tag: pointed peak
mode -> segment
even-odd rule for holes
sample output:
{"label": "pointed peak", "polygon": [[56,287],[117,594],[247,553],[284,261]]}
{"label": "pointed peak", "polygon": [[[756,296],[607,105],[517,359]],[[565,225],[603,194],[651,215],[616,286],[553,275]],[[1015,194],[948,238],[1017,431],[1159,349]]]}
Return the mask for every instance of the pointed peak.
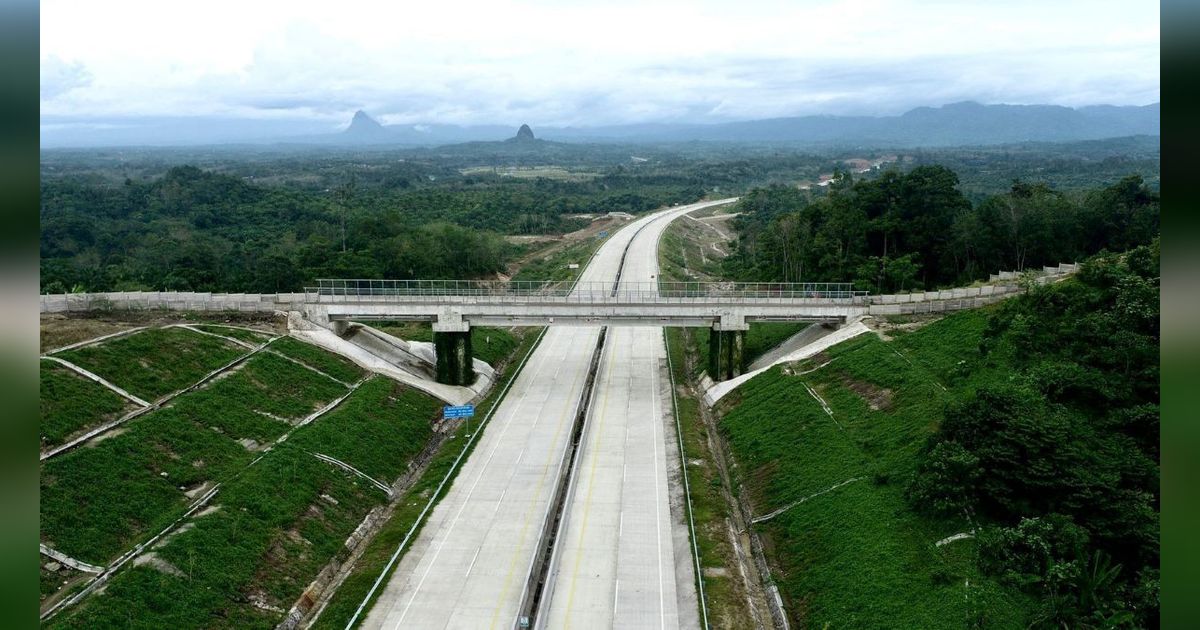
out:
{"label": "pointed peak", "polygon": [[526,124],[522,124],[518,130],[515,139],[520,140],[534,140],[535,137],[530,127]]}
{"label": "pointed peak", "polygon": [[382,125],[362,110],[357,110],[354,115],[349,126],[346,131],[356,132],[361,131],[372,131],[382,129]]}

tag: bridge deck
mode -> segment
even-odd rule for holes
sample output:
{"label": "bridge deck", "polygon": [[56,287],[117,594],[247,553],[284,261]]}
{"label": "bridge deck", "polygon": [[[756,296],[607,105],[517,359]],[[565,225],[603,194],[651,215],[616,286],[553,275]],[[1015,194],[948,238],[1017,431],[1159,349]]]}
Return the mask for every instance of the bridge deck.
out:
{"label": "bridge deck", "polygon": [[587,283],[513,283],[449,282],[440,285],[427,281],[413,283],[372,281],[369,286],[321,286],[306,293],[308,309],[331,320],[381,320],[396,319],[440,321],[447,317],[474,325],[539,326],[550,324],[688,326],[710,326],[724,318],[728,325],[741,325],[749,321],[840,321],[867,312],[869,297],[845,284],[687,283],[622,283],[617,291],[609,284],[592,287]]}

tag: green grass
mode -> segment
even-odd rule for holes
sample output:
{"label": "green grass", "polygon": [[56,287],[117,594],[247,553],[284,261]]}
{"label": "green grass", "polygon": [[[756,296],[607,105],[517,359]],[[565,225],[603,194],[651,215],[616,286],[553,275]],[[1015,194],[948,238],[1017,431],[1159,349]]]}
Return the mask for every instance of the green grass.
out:
{"label": "green grass", "polygon": [[[692,515],[695,527],[695,539],[702,568],[718,567],[727,569],[727,574],[704,577],[704,585],[711,628],[735,630],[743,627],[750,615],[735,568],[736,554],[730,543],[726,527],[727,505],[721,492],[722,482],[708,445],[708,430],[701,416],[699,400],[693,396],[678,395],[676,400],[678,421],[681,429],[686,459],[689,463],[685,470],[689,485]],[[667,344],[676,384],[685,384],[688,380],[685,351],[692,329],[667,328]]]}
{"label": "green grass", "polygon": [[685,218],[681,218],[671,224],[663,234],[659,244],[660,281],[668,282],[708,281],[720,278],[723,273],[720,254],[710,248],[714,240],[711,234],[706,234],[704,228]]}
{"label": "green grass", "polygon": [[372,327],[403,340],[408,341],[433,342],[433,332],[430,322],[416,322],[398,321],[396,322],[378,322],[372,323]]}
{"label": "green grass", "polygon": [[193,384],[212,371],[247,353],[246,349],[221,339],[176,327],[145,330],[93,346],[62,352],[54,355],[91,371],[144,400],[153,400]]}
{"label": "green grass", "polygon": [[293,435],[288,442],[301,448],[333,457],[349,464],[371,477],[389,484],[406,471],[409,461],[422,450],[432,435],[431,424],[442,409],[442,402],[421,392],[405,387],[390,379],[377,377],[366,382],[349,398],[306,430]]}
{"label": "green grass", "polygon": [[265,331],[254,331],[239,327],[225,326],[213,324],[193,324],[194,328],[215,334],[224,336],[236,339],[256,345],[264,343],[274,336],[270,333]]}
{"label": "green grass", "polygon": [[512,329],[485,327],[473,327],[471,331],[472,335],[472,349],[475,357],[493,366],[508,357],[516,350],[521,340],[520,334],[529,334],[528,331],[519,334],[512,331]]}
{"label": "green grass", "polygon": [[190,500],[179,488],[194,486],[206,480],[219,478],[248,463],[252,454],[232,440],[169,409],[141,417],[127,424],[127,432],[55,457],[43,463],[40,480],[41,539],[60,551],[89,563],[103,565],[150,533],[165,527],[182,513]]}
{"label": "green grass", "polygon": [[[463,451],[468,438],[464,431],[459,430],[447,438],[440,446],[420,477],[399,501],[393,514],[369,543],[353,569],[312,627],[319,629],[344,628],[420,514],[432,494]],[[516,375],[516,362],[529,353],[540,336],[531,330],[523,336],[494,387],[487,397],[477,405],[477,417],[482,418],[499,402],[499,394]],[[443,490],[443,496],[450,486],[449,482]]]}
{"label": "green grass", "polygon": [[[808,326],[810,324],[799,322],[755,322],[750,324],[749,329],[746,333],[743,349],[744,362],[747,366],[762,355],[771,350]],[[710,329],[705,327],[698,327],[691,330],[696,346],[703,354],[701,356],[707,357]],[[705,370],[707,363],[702,361],[696,364],[694,372],[695,377]]]}
{"label": "green grass", "polygon": [[346,387],[328,378],[296,365],[276,355],[260,352],[246,362],[240,369],[202,389],[181,397],[174,402],[172,410],[203,426],[216,430],[233,439],[251,438],[261,444],[277,438],[287,430],[292,422],[299,421],[346,392]]}
{"label": "green grass", "polygon": [[[493,366],[498,362],[510,356],[519,343],[524,332],[519,333],[507,328],[485,327],[471,327],[472,347],[475,357]],[[376,329],[406,341],[433,342],[432,324],[425,322],[380,322],[372,325]]]}
{"label": "green grass", "polygon": [[285,612],[324,564],[344,550],[344,541],[370,508],[385,501],[385,494],[354,476],[322,462],[286,442],[221,490],[215,501],[218,511],[194,519],[195,526],[171,538],[156,554],[179,572],[178,576],[150,566],[133,567],[119,574],[104,591],[53,622],[52,627],[78,628],[117,627],[142,628],[272,628],[281,621],[284,613],[260,609],[252,604],[251,597]]}
{"label": "green grass", "polygon": [[191,488],[205,481],[220,481],[244,467],[256,454],[234,440],[249,438],[263,443],[282,435],[290,425],[264,415],[260,411],[288,418],[300,418],[346,392],[345,387],[276,356],[261,353],[247,361],[242,368],[204,388],[182,395],[170,406],[136,418],[108,435],[106,439],[47,460],[41,470],[41,531],[43,540],[64,553],[95,564],[104,564],[148,534],[160,530],[180,515],[191,501],[180,488]]}
{"label": "green grass", "polygon": [[60,444],[75,433],[113,419],[137,406],[103,386],[79,375],[63,366],[44,360],[39,362],[40,414],[39,429],[42,447]]}
{"label": "green grass", "polygon": [[345,383],[351,383],[358,380],[367,372],[349,360],[320,348],[303,342],[291,337],[283,337],[272,343],[270,347],[274,350],[323,372]]}
{"label": "green grass", "polygon": [[[972,311],[954,315],[887,343],[870,334],[844,342],[794,367],[777,366],[745,384],[722,408],[721,429],[738,464],[736,480],[759,516],[806,499],[770,521],[754,526],[762,537],[788,611],[798,627],[913,628],[959,628],[969,620],[987,618],[989,627],[1024,627],[1029,603],[1024,597],[979,574],[975,567],[973,541],[960,541],[938,549],[932,543],[948,535],[972,528],[963,518],[937,522],[914,514],[902,493],[914,470],[918,451],[939,423],[947,403],[992,373],[977,364],[977,349],[986,313]],[[811,386],[833,410],[830,418],[803,385]],[[832,360],[826,367],[802,376],[791,375]],[[822,494],[817,494],[853,477],[859,480]]]}
{"label": "green grass", "polygon": [[[511,280],[517,281],[566,281],[575,280],[584,269],[593,254],[606,239],[602,238],[587,238],[566,246],[545,257],[540,257],[525,264]],[[575,269],[567,268],[568,263],[576,263],[580,266]]]}
{"label": "green grass", "polygon": [[[376,478],[389,482],[405,472],[411,459],[427,445],[440,401],[383,378],[369,379],[336,408],[293,434],[251,466],[249,460],[257,456],[229,438],[249,432],[247,409],[268,408],[281,415],[314,406],[313,397],[346,390],[335,382],[276,356],[260,352],[235,374],[179,398],[174,406],[129,423],[130,432],[63,456],[62,463],[51,459],[43,469],[43,522],[59,533],[55,546],[78,551],[99,546],[104,552],[78,558],[107,558],[137,541],[139,532],[157,531],[179,515],[188,502],[175,485],[216,478],[224,484],[211,504],[217,511],[198,516],[154,551],[181,576],[150,566],[127,566],[103,590],[48,623],[53,627],[209,628],[213,627],[272,628],[282,620],[284,613],[330,560],[347,556],[344,542],[370,509],[386,502],[386,495],[365,481],[313,457],[309,450],[336,457]],[[460,430],[439,453],[432,469],[443,474],[466,438]],[[213,430],[223,413],[235,419],[229,429]],[[518,349],[527,351],[536,335],[526,335]],[[495,404],[495,393],[480,405],[481,414]],[[66,520],[85,530],[63,532]],[[254,600],[279,611],[255,607]],[[94,520],[105,526],[85,529]],[[106,449],[116,455],[95,456]],[[426,484],[413,492],[429,492]],[[206,463],[193,471],[197,459]]]}
{"label": "green grass", "polygon": [[747,331],[743,353],[747,364],[753,361],[807,327],[810,324],[798,322],[759,322],[751,324],[750,329]]}

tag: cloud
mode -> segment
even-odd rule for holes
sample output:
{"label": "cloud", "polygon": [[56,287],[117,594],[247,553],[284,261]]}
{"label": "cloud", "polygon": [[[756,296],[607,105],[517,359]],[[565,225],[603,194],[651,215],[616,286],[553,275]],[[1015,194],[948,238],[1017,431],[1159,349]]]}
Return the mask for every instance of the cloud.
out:
{"label": "cloud", "polygon": [[89,85],[92,81],[92,76],[81,62],[67,63],[57,56],[52,54],[41,60],[40,69],[40,99],[45,100],[53,99],[71,90]]}
{"label": "cloud", "polygon": [[359,107],[387,123],[590,125],[661,121],[704,122],[810,114],[896,114],[912,107],[964,100],[1075,105],[1099,103],[1142,104],[1159,99],[1158,4],[1151,1],[1065,0],[1053,3],[1018,0],[1002,3],[901,0],[823,0],[817,3],[663,1],[646,6],[632,0],[563,3],[522,0],[508,2],[424,3],[211,0],[202,7],[172,3],[130,4],[134,1],[44,0],[42,7],[42,116],[208,116],[312,119],[341,124]]}

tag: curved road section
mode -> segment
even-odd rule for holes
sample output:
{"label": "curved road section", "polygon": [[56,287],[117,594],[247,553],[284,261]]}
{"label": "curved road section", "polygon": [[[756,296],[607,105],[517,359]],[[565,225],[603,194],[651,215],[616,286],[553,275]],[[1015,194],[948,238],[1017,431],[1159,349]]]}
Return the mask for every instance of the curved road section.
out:
{"label": "curved road section", "polygon": [[[700,628],[681,477],[662,327],[648,326],[611,327],[602,355],[564,517],[560,530],[541,612],[537,616],[538,628]],[[658,274],[658,240],[671,221],[689,212],[730,200],[677,208],[657,214],[631,239],[620,284],[655,282]]]}
{"label": "curved road section", "polygon": [[[518,376],[446,495],[435,508],[363,623],[365,628],[513,628],[536,555],[570,439],[572,421],[578,406],[601,328],[589,326],[551,327]],[[558,544],[581,552],[594,541],[601,556],[582,558],[561,554],[573,572],[558,571],[555,580],[574,579],[575,599],[563,609],[575,627],[612,627],[616,609],[637,611],[631,627],[676,627],[681,623],[673,569],[677,556],[688,567],[685,530],[682,556],[674,552],[673,521],[667,477],[661,384],[649,366],[663,356],[661,328],[626,329],[616,328],[606,348],[594,398],[608,397],[608,409],[588,419],[580,462],[587,466],[592,501],[576,506],[584,488],[576,488],[565,523],[580,521],[581,533]],[[598,251],[579,278],[583,282],[615,282],[626,257],[624,280],[651,280],[657,268],[656,247],[659,234],[673,218],[719,201],[674,208],[639,219],[614,234]],[[608,452],[622,449],[608,436],[620,434],[624,425],[631,425],[638,452],[614,467]],[[659,532],[638,546],[620,536],[622,518],[639,533]],[[605,592],[606,615],[593,618],[574,612],[599,600]],[[639,366],[637,384],[617,371],[627,358]],[[627,489],[619,466],[640,476],[639,485]],[[612,530],[616,536],[597,537],[595,532]],[[605,437],[592,446],[592,434]],[[582,461],[595,454],[595,466]],[[616,582],[628,574],[626,587]]]}

